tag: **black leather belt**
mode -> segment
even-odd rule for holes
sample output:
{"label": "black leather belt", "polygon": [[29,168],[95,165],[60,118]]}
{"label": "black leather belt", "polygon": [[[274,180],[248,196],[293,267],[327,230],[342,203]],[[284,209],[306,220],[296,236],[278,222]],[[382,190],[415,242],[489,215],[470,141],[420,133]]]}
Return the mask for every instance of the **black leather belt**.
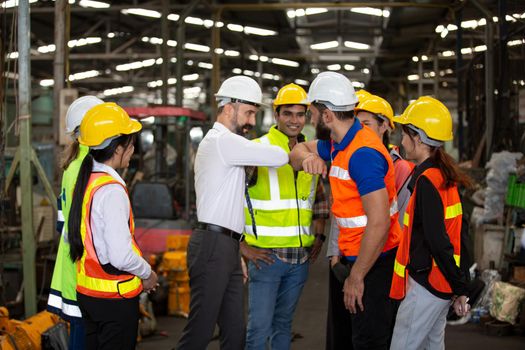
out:
{"label": "black leather belt", "polygon": [[198,222],[196,226],[197,229],[221,233],[226,235],[237,241],[242,242],[244,239],[244,235],[236,232],[230,229],[225,228],[221,226],[207,223],[199,222]]}

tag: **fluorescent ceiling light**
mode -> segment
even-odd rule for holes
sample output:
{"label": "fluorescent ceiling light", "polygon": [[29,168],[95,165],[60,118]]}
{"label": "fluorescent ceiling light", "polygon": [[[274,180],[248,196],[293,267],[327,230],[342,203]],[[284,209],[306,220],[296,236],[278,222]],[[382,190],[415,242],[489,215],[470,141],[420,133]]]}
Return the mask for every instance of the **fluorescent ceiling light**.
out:
{"label": "fluorescent ceiling light", "polygon": [[104,96],[110,96],[119,94],[126,93],[134,91],[134,90],[133,86],[123,86],[123,87],[108,89],[104,90],[103,93]]}
{"label": "fluorescent ceiling light", "polygon": [[287,66],[294,67],[299,67],[299,63],[295,61],[288,60],[279,58],[272,58],[271,61],[271,63]]}
{"label": "fluorescent ceiling light", "polygon": [[220,54],[219,55],[224,53],[224,49],[220,48],[216,48],[215,51],[216,54]]}
{"label": "fluorescent ceiling light", "polygon": [[327,68],[328,70],[333,71],[337,71],[341,69],[341,65],[339,64],[331,64],[333,65],[328,65]]}
{"label": "fluorescent ceiling light", "polygon": [[116,34],[114,32],[110,32],[107,34],[107,38],[114,38]]}
{"label": "fluorescent ceiling light", "polygon": [[235,74],[242,74],[242,70],[239,68],[235,68],[231,71]]}
{"label": "fluorescent ceiling light", "polygon": [[509,41],[507,45],[510,46],[514,46],[521,45],[525,43],[525,39],[517,39],[519,40],[515,40]]}
{"label": "fluorescent ceiling light", "polygon": [[[7,0],[0,4],[0,7],[5,9],[12,8],[18,6],[19,1],[17,0]],[[38,1],[39,0],[29,0],[29,3],[34,3]]]}
{"label": "fluorescent ceiling light", "polygon": [[263,73],[262,76],[263,79],[273,80],[274,76],[273,74],[265,73]]}
{"label": "fluorescent ceiling light", "polygon": [[260,58],[256,55],[251,55],[250,54],[249,59],[253,61],[258,61],[259,59]]}
{"label": "fluorescent ceiling light", "polygon": [[370,45],[367,44],[350,41],[345,41],[344,44],[346,47],[361,50],[366,50],[370,48]]}
{"label": "fluorescent ceiling light", "polygon": [[428,56],[424,55],[422,55],[421,58],[422,61],[428,61],[429,60]]}
{"label": "fluorescent ceiling light", "polygon": [[78,47],[93,44],[99,43],[103,40],[102,39],[101,37],[89,37],[85,38],[75,39],[69,41],[68,43],[68,47],[72,48],[74,47]]}
{"label": "fluorescent ceiling light", "polygon": [[194,81],[198,79],[199,78],[199,74],[195,73],[192,74],[184,75],[182,78],[183,81]]}
{"label": "fluorescent ceiling light", "polygon": [[391,13],[387,10],[383,10],[378,8],[364,7],[355,7],[350,10],[351,12],[375,16],[384,17],[388,18],[390,14]]}
{"label": "fluorescent ceiling light", "polygon": [[269,60],[270,59],[266,56],[260,56],[259,59],[261,62],[268,62]]}
{"label": "fluorescent ceiling light", "polygon": [[455,55],[455,52],[451,50],[447,50],[447,51],[442,52],[442,56],[446,57],[450,57]]}
{"label": "fluorescent ceiling light", "polygon": [[462,48],[461,51],[462,54],[470,54],[472,53],[472,49],[470,48]]}
{"label": "fluorescent ceiling light", "polygon": [[245,26],[244,29],[244,33],[247,34],[251,35],[268,36],[272,36],[277,34],[277,32],[275,31],[261,28],[249,26]]}
{"label": "fluorescent ceiling light", "polygon": [[312,68],[311,71],[312,74],[319,74],[320,72],[321,71],[317,68]]}
{"label": "fluorescent ceiling light", "polygon": [[44,79],[39,82],[39,83],[42,87],[46,87],[53,86],[54,84],[54,80],[52,79]]}
{"label": "fluorescent ceiling light", "polygon": [[240,52],[233,50],[226,50],[225,52],[224,50],[224,55],[231,57],[236,57],[240,56]]}
{"label": "fluorescent ceiling light", "polygon": [[204,20],[199,18],[189,16],[185,18],[185,23],[197,25],[204,26]]}
{"label": "fluorescent ceiling light", "polygon": [[309,84],[309,82],[305,80],[301,79],[297,79],[293,82],[295,82],[295,84],[306,86],[310,85]]}
{"label": "fluorescent ceiling light", "polygon": [[339,46],[339,42],[335,40],[333,41],[331,41],[314,44],[310,45],[310,48],[314,50],[323,50],[328,49],[335,48]]}
{"label": "fluorescent ceiling light", "polygon": [[81,72],[69,75],[69,81],[72,81],[85,79],[95,77],[101,74],[100,73],[100,72],[96,70],[91,70],[89,71]]}
{"label": "fluorescent ceiling light", "polygon": [[474,46],[474,50],[475,52],[479,52],[486,51],[487,50],[487,46],[485,45],[480,45],[475,47]]}
{"label": "fluorescent ceiling light", "polygon": [[177,14],[169,14],[167,17],[168,20],[173,21],[179,21],[177,20],[181,17]]}
{"label": "fluorescent ceiling light", "polygon": [[90,7],[93,8],[109,8],[110,6],[110,4],[105,2],[88,0],[81,0],[79,3],[80,6],[86,8]]}
{"label": "fluorescent ceiling light", "polygon": [[344,69],[348,71],[352,71],[355,70],[355,66],[354,65],[346,64],[344,65]]}
{"label": "fluorescent ceiling light", "polygon": [[419,61],[419,57],[417,56],[413,56],[412,59],[413,62],[418,62]]}
{"label": "fluorescent ceiling light", "polygon": [[286,15],[290,18],[292,18],[306,16],[324,13],[328,12],[328,9],[324,8],[308,8],[305,10],[306,9],[288,10]]}
{"label": "fluorescent ceiling light", "polygon": [[147,67],[152,66],[156,64],[161,64],[163,60],[161,59],[163,58],[155,59],[151,58],[153,59],[149,59],[141,61],[137,61],[118,65],[114,68],[118,71],[125,71],[143,68],[143,67]]}
{"label": "fluorescent ceiling light", "polygon": [[370,73],[370,70],[367,68],[365,68],[361,70],[363,72],[361,73],[368,74]]}
{"label": "fluorescent ceiling light", "polygon": [[243,73],[244,75],[249,76],[254,76],[254,72],[250,70],[244,70]]}
{"label": "fluorescent ceiling light", "polygon": [[206,69],[211,69],[213,68],[213,64],[205,62],[199,62],[198,65],[198,67]]}
{"label": "fluorescent ceiling light", "polygon": [[448,32],[448,29],[444,29],[440,34],[441,38],[445,38],[448,34],[449,30]]}
{"label": "fluorescent ceiling light", "polygon": [[196,44],[188,43],[187,43],[183,45],[185,49],[190,50],[202,52],[210,52],[210,47],[205,45]]}
{"label": "fluorescent ceiling light", "polygon": [[419,80],[419,75],[415,74],[411,74],[413,75],[408,75],[407,78],[409,81]]}
{"label": "fluorescent ceiling light", "polygon": [[120,12],[127,15],[131,14],[132,15],[136,15],[148,17],[153,18],[161,18],[161,13],[157,11],[153,10],[146,9],[140,8],[131,8],[127,9],[124,9]]}
{"label": "fluorescent ceiling light", "polygon": [[244,31],[244,27],[242,25],[232,24],[228,24],[226,28],[232,31],[238,32],[242,32]]}
{"label": "fluorescent ceiling light", "polygon": [[361,88],[361,89],[365,87],[365,84],[361,82],[356,81],[352,81],[352,86],[355,88]]}

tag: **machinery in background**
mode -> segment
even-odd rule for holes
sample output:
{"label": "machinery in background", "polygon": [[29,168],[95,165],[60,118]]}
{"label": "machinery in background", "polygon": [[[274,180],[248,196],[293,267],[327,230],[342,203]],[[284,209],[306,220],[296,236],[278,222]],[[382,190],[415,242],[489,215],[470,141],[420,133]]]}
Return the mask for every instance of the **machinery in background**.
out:
{"label": "machinery in background", "polygon": [[[58,347],[55,346],[61,341],[56,339],[44,341],[42,339],[46,337],[46,333],[57,325],[61,325],[61,329],[65,330],[66,340],[67,341],[67,331],[65,324],[61,323],[57,315],[44,311],[37,314],[23,321],[9,319],[9,313],[6,307],[0,307],[0,349],[5,350],[35,350],[46,349],[43,345],[51,343],[55,344],[54,349],[67,349],[67,342]],[[54,338],[63,338],[63,332],[52,332],[56,335],[53,335]]]}

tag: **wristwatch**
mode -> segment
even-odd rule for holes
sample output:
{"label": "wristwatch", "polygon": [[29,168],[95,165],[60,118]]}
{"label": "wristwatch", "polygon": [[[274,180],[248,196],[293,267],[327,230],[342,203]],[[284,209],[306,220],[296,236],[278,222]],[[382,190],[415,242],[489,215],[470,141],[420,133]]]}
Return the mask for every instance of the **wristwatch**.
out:
{"label": "wristwatch", "polygon": [[325,242],[326,238],[326,237],[327,236],[322,233],[317,233],[316,235],[315,233],[315,238],[320,238],[322,242]]}

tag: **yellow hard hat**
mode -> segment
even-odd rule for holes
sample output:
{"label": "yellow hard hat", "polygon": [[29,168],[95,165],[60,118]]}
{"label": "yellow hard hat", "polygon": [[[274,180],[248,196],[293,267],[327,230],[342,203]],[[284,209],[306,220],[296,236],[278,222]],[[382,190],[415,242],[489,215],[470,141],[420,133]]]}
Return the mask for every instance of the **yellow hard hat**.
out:
{"label": "yellow hard hat", "polygon": [[394,125],[393,120],[394,115],[393,110],[390,104],[384,99],[378,96],[374,95],[369,95],[366,99],[358,104],[355,109],[356,115],[360,111],[366,111],[374,114],[387,120],[391,128],[394,129]]}
{"label": "yellow hard hat", "polygon": [[289,83],[291,84],[286,85],[280,89],[273,103],[274,108],[275,110],[278,106],[285,105],[302,105],[309,106],[308,97],[306,91],[300,86],[293,83]]}
{"label": "yellow hard hat", "polygon": [[372,95],[372,94],[367,91],[363,89],[356,91],[356,95],[358,99],[359,103],[363,103],[366,99],[374,95]]}
{"label": "yellow hard hat", "polygon": [[130,118],[126,111],[115,103],[102,103],[91,108],[85,115],[80,126],[80,136],[78,140],[80,144],[91,147],[102,145],[107,140],[120,135],[127,134],[131,134],[140,131],[142,127],[141,123]]}
{"label": "yellow hard hat", "polygon": [[419,129],[424,131],[429,138],[440,141],[449,141],[453,139],[452,117],[449,111],[445,105],[436,99],[429,96],[422,96],[410,104],[405,110],[402,115],[394,117],[394,121],[401,124],[407,125],[409,124]]}

